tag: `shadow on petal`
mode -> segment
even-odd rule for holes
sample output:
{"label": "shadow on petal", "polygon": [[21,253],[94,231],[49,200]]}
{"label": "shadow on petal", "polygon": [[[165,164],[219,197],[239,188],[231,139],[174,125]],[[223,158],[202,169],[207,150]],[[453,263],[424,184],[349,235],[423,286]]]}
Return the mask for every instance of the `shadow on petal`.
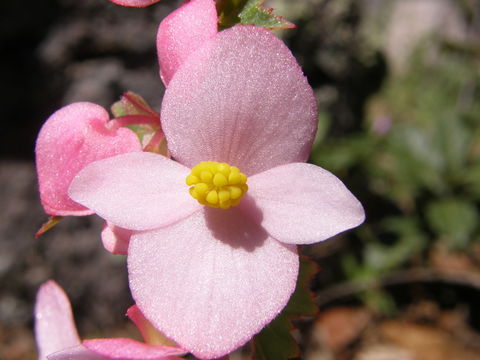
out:
{"label": "shadow on petal", "polygon": [[[242,248],[249,252],[253,252],[256,248],[261,247],[268,237],[268,233],[259,225],[263,217],[261,210],[255,204],[253,198],[247,196],[241,200],[246,203],[243,207],[243,211],[237,207],[226,210],[205,207],[205,214],[206,224],[215,238],[235,248]],[[245,214],[246,209],[249,215]]]}

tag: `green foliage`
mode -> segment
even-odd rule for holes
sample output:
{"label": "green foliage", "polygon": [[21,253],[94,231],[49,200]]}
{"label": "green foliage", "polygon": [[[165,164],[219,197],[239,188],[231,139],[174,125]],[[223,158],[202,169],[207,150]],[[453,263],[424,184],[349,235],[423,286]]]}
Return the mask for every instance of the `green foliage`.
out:
{"label": "green foliage", "polygon": [[273,9],[267,8],[262,5],[265,0],[221,0],[216,2],[217,12],[219,15],[219,28],[220,30],[231,27],[237,24],[254,25],[266,28],[272,30],[291,28],[295,26],[282,17],[273,14]]}
{"label": "green foliage", "polygon": [[124,93],[119,101],[115,102],[111,107],[112,114],[117,118],[126,116],[135,115],[158,116],[158,115],[148,104],[142,97],[134,92],[129,91]]}
{"label": "green foliage", "polygon": [[397,312],[397,307],[393,298],[385,291],[380,288],[372,288],[374,289],[369,289],[364,293],[359,296],[365,304],[371,309],[372,309],[378,313],[387,316],[394,316]]}
{"label": "green foliage", "polygon": [[[410,68],[404,74],[389,77],[381,90],[369,103],[363,130],[339,139],[330,138],[317,145],[311,157],[312,161],[353,182],[360,183],[364,186],[353,191],[362,198],[373,199],[388,210],[380,209],[364,201],[367,211],[367,223],[354,232],[361,242],[361,250],[343,256],[343,268],[348,279],[355,282],[373,282],[410,263],[418,266],[428,262],[427,252],[432,250],[432,245],[441,245],[455,251],[468,249],[479,238],[480,174],[480,101],[478,97],[480,86],[480,73],[476,65],[479,60],[478,53],[437,44],[438,50],[434,57],[429,53],[417,51],[411,60]],[[362,294],[363,300],[374,307],[389,311],[393,309],[390,299],[381,291],[373,290]],[[372,219],[368,213],[375,213]]]}
{"label": "green foliage", "polygon": [[368,242],[365,248],[364,264],[369,268],[381,273],[397,268],[406,260],[423,249],[427,241],[424,235],[420,230],[419,222],[411,217],[392,217],[384,220],[381,224],[381,236],[390,236],[394,238],[394,242],[388,245],[372,241]]}
{"label": "green foliage", "polygon": [[300,265],[299,274],[295,291],[292,295],[287,305],[280,315],[264,328],[260,333],[256,335],[254,340],[256,360],[285,360],[299,356],[300,350],[291,334],[293,327],[291,321],[294,318],[305,316],[314,316],[317,312],[317,308],[314,301],[314,296],[310,290],[309,283],[311,278],[318,270],[315,263],[303,257],[300,260]]}
{"label": "green foliage", "polygon": [[[459,107],[459,100],[466,85],[464,79],[476,79],[478,83],[478,77],[472,69],[468,77],[458,76],[472,66],[468,63],[474,59],[447,53],[438,59],[436,64],[425,64],[418,53],[409,73],[403,77],[391,79],[383,92],[383,100],[391,110],[393,122],[391,130],[384,138],[376,158],[388,158],[388,164],[381,165],[385,176],[385,191],[380,194],[386,196],[404,208],[403,204],[413,204],[421,196],[427,193],[439,197],[454,193],[465,194],[466,189],[461,187],[464,174],[472,164],[470,150],[479,128],[478,119],[472,122],[479,107],[475,102],[466,107]],[[369,167],[376,166],[370,162]]]}
{"label": "green foliage", "polygon": [[267,8],[262,6],[262,3],[266,0],[249,0],[239,15],[242,24],[250,24],[260,26],[269,29],[280,29],[291,28],[295,26],[283,18],[279,16],[273,15],[273,9]]}
{"label": "green foliage", "polygon": [[[383,219],[376,227],[369,224],[364,225],[359,234],[365,243],[359,261],[350,253],[344,256],[342,263],[345,273],[350,280],[362,284],[371,284],[380,278],[402,266],[407,260],[412,258],[426,248],[429,240],[421,228],[421,222],[413,217],[390,217]],[[360,294],[360,298],[371,308],[382,314],[391,315],[396,311],[395,303],[389,295],[379,287],[373,287]],[[382,240],[388,240],[385,244]]]}
{"label": "green foliage", "polygon": [[333,143],[327,142],[335,147],[328,149],[324,142],[311,155],[311,161],[314,163],[321,164],[321,166],[328,169],[333,172],[338,173],[355,165],[362,162],[372,155],[371,152],[374,147],[371,146],[375,140],[367,136],[354,136],[347,138],[337,140]]}
{"label": "green foliage", "polygon": [[[346,256],[343,263],[344,270],[349,278],[360,281],[372,280],[380,275],[399,267],[408,259],[423,249],[427,243],[427,239],[421,229],[419,221],[409,217],[392,217],[384,219],[378,226],[374,227],[369,224],[365,225],[361,235],[366,244],[363,249],[362,262],[357,262],[352,255]],[[382,239],[389,238],[389,245],[377,241],[378,238]]]}
{"label": "green foliage", "polygon": [[465,186],[466,186],[467,192],[471,194],[473,198],[479,200],[480,198],[480,163],[476,163],[468,167],[463,174],[463,178]]}
{"label": "green foliage", "polygon": [[470,201],[456,198],[450,199],[442,199],[436,200],[429,204],[426,210],[427,219],[429,224],[432,229],[448,247],[455,249],[465,249],[468,245],[471,239],[478,227],[479,219],[479,215],[474,203]]}
{"label": "green foliage", "polygon": [[298,357],[300,353],[299,347],[291,336],[292,325],[288,319],[284,314],[281,314],[262,330],[259,334],[255,336],[255,360],[286,360],[294,357]]}
{"label": "green foliage", "polygon": [[300,257],[300,265],[296,288],[283,312],[286,316],[291,317],[314,316],[318,310],[316,304],[315,306],[314,298],[309,285],[311,279],[318,271],[318,266],[312,261],[305,257]]}

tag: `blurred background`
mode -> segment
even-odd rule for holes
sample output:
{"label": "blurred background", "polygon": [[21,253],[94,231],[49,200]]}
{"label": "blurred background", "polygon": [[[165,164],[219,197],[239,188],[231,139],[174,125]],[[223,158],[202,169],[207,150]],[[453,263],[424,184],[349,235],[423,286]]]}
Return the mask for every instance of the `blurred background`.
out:
{"label": "blurred background", "polygon": [[[336,173],[362,202],[367,212],[366,224],[355,230],[301,250],[320,265],[320,271],[311,282],[320,310],[318,318],[299,321],[297,333],[306,359],[404,360],[480,359],[480,68],[480,3],[476,0],[268,0],[266,4],[297,25],[296,29],[278,33],[293,51],[316,93],[320,109],[319,130],[310,161]],[[52,277],[64,287],[71,299],[81,336],[138,336],[123,314],[132,302],[128,292],[124,257],[107,254],[99,240],[100,221],[94,217],[67,219],[38,240],[32,236],[46,219],[38,199],[34,165],[34,142],[40,126],[53,111],[73,101],[91,101],[108,108],[126,90],[138,92],[158,111],[163,92],[154,51],[156,29],[160,20],[181,3],[177,0],[166,0],[146,9],[121,8],[103,0],[47,0],[39,1],[3,1],[0,5],[1,80],[0,189],[0,360],[36,359],[32,315],[35,293],[41,283]]]}

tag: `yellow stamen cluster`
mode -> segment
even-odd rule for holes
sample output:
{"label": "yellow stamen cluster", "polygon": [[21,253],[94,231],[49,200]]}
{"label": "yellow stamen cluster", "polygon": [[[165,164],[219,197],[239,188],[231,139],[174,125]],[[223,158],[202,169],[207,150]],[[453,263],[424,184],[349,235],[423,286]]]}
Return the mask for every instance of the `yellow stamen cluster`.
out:
{"label": "yellow stamen cluster", "polygon": [[186,179],[186,184],[190,186],[189,191],[191,196],[197,200],[200,204],[218,208],[227,209],[238,204],[243,195],[247,192],[248,188],[247,183],[247,176],[241,172],[237,167],[228,164],[211,161],[204,161],[193,167],[191,172]]}

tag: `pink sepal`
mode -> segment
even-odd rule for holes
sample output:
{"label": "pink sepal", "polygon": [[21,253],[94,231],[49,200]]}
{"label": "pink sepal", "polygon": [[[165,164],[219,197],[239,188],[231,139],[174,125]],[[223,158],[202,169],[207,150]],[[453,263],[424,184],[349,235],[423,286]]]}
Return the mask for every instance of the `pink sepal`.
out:
{"label": "pink sepal", "polygon": [[67,348],[47,356],[47,360],[109,360],[110,358],[102,356],[86,348],[82,345],[78,345],[78,346]]}
{"label": "pink sepal", "polygon": [[132,234],[132,231],[105,222],[102,230],[101,235],[102,242],[106,250],[113,254],[120,255],[127,255],[129,242],[130,238]]}
{"label": "pink sepal", "polygon": [[146,7],[156,3],[160,1],[161,0],[108,0],[118,5],[129,7]]}
{"label": "pink sepal", "polygon": [[53,114],[46,122],[40,131],[36,145],[36,163],[41,201],[46,213],[58,216],[79,216],[92,214],[92,211],[68,198],[67,190],[74,176],[89,163],[123,153],[141,151],[141,146],[137,137],[131,130],[124,128],[118,128],[115,123],[109,124],[109,114],[101,107],[95,104],[85,102],[72,104],[62,108]]}
{"label": "pink sepal", "polygon": [[166,87],[179,67],[189,55],[201,46],[206,41],[216,35],[217,31],[217,15],[214,0],[193,0],[184,4],[164,19],[160,24],[157,35],[157,50],[160,69],[160,75]]}
{"label": "pink sepal", "polygon": [[178,347],[160,346],[153,346],[130,339],[124,338],[116,338],[114,339],[100,339],[84,340],[83,345],[88,349],[97,354],[105,357],[109,359],[130,360],[158,360],[165,359],[174,360],[187,353],[186,351]]}
{"label": "pink sepal", "polygon": [[37,294],[35,309],[35,334],[39,355],[39,360],[45,360],[47,356],[60,350],[80,344],[80,340],[75,326],[70,303],[67,296],[61,287],[55,282],[51,280],[42,285]]}

